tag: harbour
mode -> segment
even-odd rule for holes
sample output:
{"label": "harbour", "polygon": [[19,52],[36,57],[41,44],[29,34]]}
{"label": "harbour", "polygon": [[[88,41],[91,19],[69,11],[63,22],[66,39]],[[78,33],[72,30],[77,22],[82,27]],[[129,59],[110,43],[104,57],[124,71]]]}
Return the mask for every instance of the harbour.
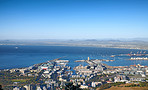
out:
{"label": "harbour", "polygon": [[[96,61],[100,61],[106,64],[113,66],[127,65],[131,65],[135,63],[134,61],[130,60],[125,62],[125,60],[130,59],[130,56],[121,56],[109,57],[112,55],[119,55],[122,53],[127,53],[127,55],[130,51],[131,53],[131,49],[124,50],[120,49],[106,48],[88,47],[77,47],[59,46],[21,46],[17,45],[18,48],[19,46],[19,49],[15,49],[16,46],[0,46],[0,60],[4,60],[2,61],[0,61],[0,69],[4,69],[17,68],[25,67],[29,66],[33,64],[45,62],[50,60],[54,60],[56,57],[56,60],[69,60],[69,65],[73,67],[74,67],[79,64],[82,64],[87,65],[85,60],[88,60],[88,57],[90,58],[89,60]],[[148,60],[141,60],[139,61],[141,62],[137,61],[136,64],[140,63],[146,65],[148,65]],[[140,50],[132,50],[133,52],[137,52]],[[144,57],[146,57],[145,55]],[[60,52],[62,53],[59,53]],[[111,53],[113,54],[110,54]],[[78,63],[75,63],[76,62]]]}

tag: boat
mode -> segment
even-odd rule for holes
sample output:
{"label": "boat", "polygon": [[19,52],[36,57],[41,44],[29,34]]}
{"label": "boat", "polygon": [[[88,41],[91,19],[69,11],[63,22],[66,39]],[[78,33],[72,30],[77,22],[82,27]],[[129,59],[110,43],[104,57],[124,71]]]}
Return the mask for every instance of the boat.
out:
{"label": "boat", "polygon": [[18,47],[15,47],[15,49],[18,49]]}
{"label": "boat", "polygon": [[132,57],[128,60],[148,60],[148,57]]}

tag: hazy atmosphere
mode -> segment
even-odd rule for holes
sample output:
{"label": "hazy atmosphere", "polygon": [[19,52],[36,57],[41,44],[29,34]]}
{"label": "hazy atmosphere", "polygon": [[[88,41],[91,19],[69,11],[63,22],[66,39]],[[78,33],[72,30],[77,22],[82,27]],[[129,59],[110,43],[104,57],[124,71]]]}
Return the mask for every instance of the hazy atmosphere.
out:
{"label": "hazy atmosphere", "polygon": [[9,39],[99,39],[110,38],[114,39],[123,38],[147,38],[148,28],[147,30],[148,24],[148,1],[146,0],[0,0],[0,39],[4,39],[2,40]]}
{"label": "hazy atmosphere", "polygon": [[148,90],[148,0],[0,0],[0,90]]}

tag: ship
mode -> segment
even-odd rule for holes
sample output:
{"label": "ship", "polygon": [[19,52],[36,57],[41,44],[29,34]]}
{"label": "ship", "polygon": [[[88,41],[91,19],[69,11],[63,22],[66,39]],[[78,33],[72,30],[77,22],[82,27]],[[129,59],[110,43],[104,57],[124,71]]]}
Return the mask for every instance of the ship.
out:
{"label": "ship", "polygon": [[18,49],[18,47],[15,47],[15,49]]}
{"label": "ship", "polygon": [[132,56],[146,56],[145,52],[146,54],[146,51],[144,51],[143,54],[141,50],[139,53],[139,51],[136,53],[132,53],[132,52],[129,54],[127,55]]}
{"label": "ship", "polygon": [[146,57],[132,57],[128,60],[148,60],[148,58]]}
{"label": "ship", "polygon": [[148,53],[147,55],[145,50],[144,52],[140,51],[141,52],[138,51],[137,53],[133,53],[131,52],[128,54],[122,54],[116,55],[112,55],[109,57],[122,56],[131,56],[129,57],[136,56],[148,56]]}

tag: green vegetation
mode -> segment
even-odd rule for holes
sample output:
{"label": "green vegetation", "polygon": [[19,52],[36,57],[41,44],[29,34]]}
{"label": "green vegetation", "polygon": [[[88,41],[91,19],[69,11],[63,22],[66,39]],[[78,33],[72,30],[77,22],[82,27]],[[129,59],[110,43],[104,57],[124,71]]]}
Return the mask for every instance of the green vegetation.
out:
{"label": "green vegetation", "polygon": [[117,83],[112,83],[111,86],[118,86],[122,84],[125,84],[125,82],[115,82]]}
{"label": "green vegetation", "polygon": [[[116,82],[118,83],[114,83],[108,84],[109,83],[101,85],[99,90],[102,90],[110,88],[113,86],[124,87],[148,87],[148,83],[146,82],[139,82],[139,84],[129,84],[127,85],[123,82]],[[125,84],[124,86],[122,85]]]}
{"label": "green vegetation", "polygon": [[131,74],[130,74],[127,76],[135,76]]}
{"label": "green vegetation", "polygon": [[146,82],[141,82],[139,83],[140,87],[148,87],[148,83]]}
{"label": "green vegetation", "polygon": [[113,86],[118,86],[122,84],[126,84],[123,82],[116,82],[118,83],[113,83],[107,84],[109,83],[105,84],[104,84],[100,86],[100,90],[108,89],[109,88]]}
{"label": "green vegetation", "polygon": [[130,84],[132,85],[127,85],[124,87],[137,87],[138,86],[139,88],[139,84]]}
{"label": "green vegetation", "polygon": [[146,82],[139,82],[139,84],[134,84],[124,86],[126,87],[148,87],[148,83]]}
{"label": "green vegetation", "polygon": [[14,82],[26,82],[28,80],[26,79],[14,79],[10,81]]}
{"label": "green vegetation", "polygon": [[63,90],[83,90],[79,88],[81,86],[79,85],[74,86],[73,83],[69,82],[71,83],[66,83],[65,85],[65,89]]}
{"label": "green vegetation", "polygon": [[39,77],[40,78],[41,77],[41,73],[40,72],[38,77],[36,76],[29,77],[27,76],[20,75],[20,73],[18,72],[11,73],[8,71],[1,71],[0,74],[0,85],[4,86],[2,87],[4,88],[7,90],[10,90],[8,89],[5,88],[11,88],[9,87],[12,86],[13,86],[14,82],[17,82],[17,85],[20,86],[28,84],[35,84],[40,83]]}

